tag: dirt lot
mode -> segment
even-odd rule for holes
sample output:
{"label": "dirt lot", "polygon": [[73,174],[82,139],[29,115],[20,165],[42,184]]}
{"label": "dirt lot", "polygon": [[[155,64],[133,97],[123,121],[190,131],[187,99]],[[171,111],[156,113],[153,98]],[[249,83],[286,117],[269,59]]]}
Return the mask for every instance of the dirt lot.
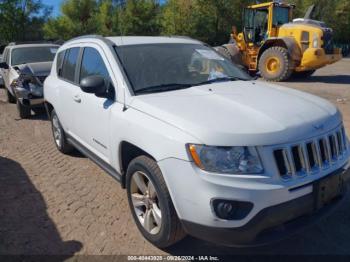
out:
{"label": "dirt lot", "polygon": [[[240,249],[221,247],[189,237],[171,249],[164,251],[157,249],[145,241],[136,229],[129,212],[125,193],[116,182],[91,162],[79,154],[67,156],[58,153],[51,138],[50,124],[44,116],[34,116],[28,120],[17,120],[16,106],[5,103],[4,91],[0,90],[0,254],[63,254],[67,255],[78,254],[145,254],[149,255],[166,254],[249,254],[350,254],[350,210],[348,204],[343,206],[332,216],[292,238],[266,247]],[[322,69],[307,81],[303,80],[293,80],[283,85],[303,90],[324,97],[337,105],[343,113],[347,130],[350,134],[350,59],[345,59],[335,65]]]}

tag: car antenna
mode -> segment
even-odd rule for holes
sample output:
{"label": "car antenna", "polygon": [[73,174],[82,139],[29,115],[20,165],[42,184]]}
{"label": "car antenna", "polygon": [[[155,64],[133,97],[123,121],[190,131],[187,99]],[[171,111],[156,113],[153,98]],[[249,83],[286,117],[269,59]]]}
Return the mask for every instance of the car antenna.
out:
{"label": "car antenna", "polygon": [[[125,88],[126,84],[124,77],[123,79],[124,90],[123,95],[123,112],[127,111],[128,109],[128,107],[126,105],[126,92]],[[118,23],[119,31],[120,33],[121,45],[123,45],[123,32],[122,28],[121,23]],[[121,10],[119,10],[118,15],[118,20],[123,22],[123,20],[121,18]],[[123,52],[120,57],[121,61],[121,62],[124,66]],[[120,9],[123,7],[119,7]]]}

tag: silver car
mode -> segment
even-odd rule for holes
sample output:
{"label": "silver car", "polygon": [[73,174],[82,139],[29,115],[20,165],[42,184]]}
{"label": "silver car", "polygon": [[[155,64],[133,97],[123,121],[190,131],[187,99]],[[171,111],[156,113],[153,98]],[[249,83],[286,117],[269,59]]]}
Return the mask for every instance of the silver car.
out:
{"label": "silver car", "polygon": [[43,107],[43,84],[46,78],[49,74],[51,70],[52,62],[59,47],[58,45],[45,43],[35,44],[21,44],[11,43],[4,49],[2,62],[0,63],[0,67],[2,79],[0,84],[6,89],[8,103],[17,103],[18,112],[20,118],[28,118],[31,114],[31,109],[34,109]]}

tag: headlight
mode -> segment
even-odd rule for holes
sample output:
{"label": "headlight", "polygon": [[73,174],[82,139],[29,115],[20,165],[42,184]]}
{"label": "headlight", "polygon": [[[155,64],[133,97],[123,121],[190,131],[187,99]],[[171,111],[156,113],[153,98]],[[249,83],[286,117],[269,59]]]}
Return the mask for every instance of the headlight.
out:
{"label": "headlight", "polygon": [[313,48],[319,48],[319,39],[317,34],[315,32],[313,35]]}
{"label": "headlight", "polygon": [[189,144],[188,149],[194,161],[198,167],[208,172],[227,174],[261,174],[263,171],[263,167],[260,160],[258,153],[255,147],[220,147],[200,145]]}

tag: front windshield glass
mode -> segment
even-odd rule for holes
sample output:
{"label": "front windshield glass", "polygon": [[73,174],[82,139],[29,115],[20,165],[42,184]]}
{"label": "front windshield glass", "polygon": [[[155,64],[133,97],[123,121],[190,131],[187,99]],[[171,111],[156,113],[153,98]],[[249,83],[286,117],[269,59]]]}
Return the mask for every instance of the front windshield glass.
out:
{"label": "front windshield glass", "polygon": [[267,30],[268,20],[268,9],[266,8],[262,8],[260,9],[246,9],[244,15],[244,27],[247,29],[259,28],[261,27]]}
{"label": "front windshield glass", "polygon": [[31,63],[44,62],[48,62],[53,61],[53,60],[58,49],[58,47],[56,46],[46,46],[42,47],[26,47],[16,48],[12,50],[11,55],[11,65],[13,66],[23,64]]}
{"label": "front windshield glass", "polygon": [[161,92],[173,90],[220,81],[231,81],[239,79],[244,80],[250,80],[250,76],[242,71],[229,60],[221,56],[217,52],[210,48],[200,44],[147,44],[143,45],[138,45],[115,47],[122,64],[135,93],[144,93]]}
{"label": "front windshield glass", "polygon": [[289,22],[289,9],[285,7],[274,7],[273,24],[273,25],[278,26],[285,24]]}

